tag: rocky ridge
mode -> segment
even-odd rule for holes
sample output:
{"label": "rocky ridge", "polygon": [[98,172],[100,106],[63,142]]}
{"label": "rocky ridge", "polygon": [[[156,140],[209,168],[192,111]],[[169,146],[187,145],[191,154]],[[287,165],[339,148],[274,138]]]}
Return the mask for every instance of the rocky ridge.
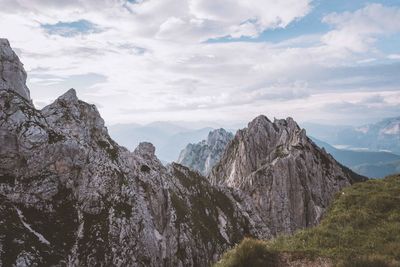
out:
{"label": "rocky ridge", "polygon": [[[6,83],[0,83],[0,266],[49,266],[207,266],[216,260],[225,250],[241,240],[246,235],[267,238],[271,236],[268,228],[245,197],[238,195],[232,190],[212,186],[207,179],[178,164],[164,167],[154,155],[155,149],[151,143],[142,143],[132,152],[118,145],[111,139],[96,107],[78,99],[75,90],[71,89],[51,104],[40,110],[35,109],[27,94],[23,95],[20,89],[25,87],[12,87],[25,83],[25,75],[9,75]],[[12,66],[22,66],[17,57],[13,57]],[[10,47],[2,45],[2,53],[9,53]]]}
{"label": "rocky ridge", "polygon": [[227,145],[233,138],[233,134],[223,129],[212,130],[208,135],[207,140],[204,140],[196,144],[188,144],[181,152],[177,162],[199,172],[203,175],[208,175],[211,171],[212,167],[218,162],[225,149]]}
{"label": "rocky ridge", "polygon": [[[272,123],[262,116],[250,123],[248,128],[237,132],[208,179],[177,163],[164,167],[154,154],[155,148],[151,143],[142,143],[132,152],[112,141],[96,107],[78,99],[75,90],[70,90],[42,110],[36,110],[29,97],[29,91],[24,95],[25,75],[18,57],[7,58],[1,56],[2,66],[11,63],[16,73],[4,75],[6,81],[0,84],[0,266],[44,266],[207,266],[216,261],[223,252],[247,236],[265,239],[282,232],[287,232],[316,224],[337,190],[355,181],[357,177],[334,161],[331,157],[308,140],[304,131],[299,129],[293,120],[280,120]],[[1,55],[8,54],[11,49],[7,41],[1,40]]]}
{"label": "rocky ridge", "polygon": [[219,162],[213,169],[209,177],[213,185],[220,185],[240,190],[251,196],[265,222],[270,226],[273,235],[281,233],[293,233],[295,230],[316,225],[320,220],[322,215],[333,199],[335,194],[343,188],[355,182],[365,180],[365,178],[354,173],[337,162],[333,157],[317,146],[306,136],[305,130],[300,128],[292,118],[271,121],[266,117],[261,115],[249,123],[247,128],[238,131],[233,139],[229,144]]}

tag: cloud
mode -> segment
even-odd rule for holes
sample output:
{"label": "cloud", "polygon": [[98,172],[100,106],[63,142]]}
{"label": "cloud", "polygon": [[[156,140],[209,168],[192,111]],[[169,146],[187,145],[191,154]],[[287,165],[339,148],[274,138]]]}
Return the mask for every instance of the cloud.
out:
{"label": "cloud", "polygon": [[400,59],[400,54],[391,54],[387,56],[389,58],[387,59],[398,60]]}
{"label": "cloud", "polygon": [[400,7],[388,7],[381,4],[368,4],[365,7],[354,12],[334,13],[327,15],[323,18],[323,22],[327,23],[333,26],[334,30],[330,31],[322,37],[322,41],[328,45],[335,47],[347,49],[356,52],[366,52],[376,40],[379,35],[386,35],[400,32]]}
{"label": "cloud", "polygon": [[353,93],[345,94],[340,97],[333,98],[323,103],[321,109],[322,113],[328,112],[336,114],[336,117],[341,119],[343,123],[350,123],[358,119],[358,125],[362,124],[371,120],[378,120],[384,117],[393,117],[398,116],[398,112],[400,104],[400,92],[390,92],[384,91],[379,93],[369,92],[371,93]]}
{"label": "cloud", "polygon": [[190,13],[197,18],[207,20],[218,22],[220,27],[224,27],[225,35],[237,38],[243,36],[255,37],[267,29],[280,28],[284,28],[295,20],[304,16],[310,12],[311,8],[311,0],[288,0],[276,1],[250,0],[240,0],[236,1],[220,0],[213,1],[201,0],[193,0],[189,2]]}
{"label": "cloud", "polygon": [[[48,103],[71,87],[75,87],[80,98],[91,103],[99,103],[101,113],[107,122],[147,122],[157,120],[234,120],[248,120],[261,113],[271,116],[282,117],[292,116],[296,118],[309,120],[323,118],[342,119],[341,115],[335,117],[335,109],[323,109],[324,105],[334,102],[346,101],[343,97],[354,97],[351,93],[365,93],[373,95],[398,90],[397,64],[387,64],[389,54],[368,52],[364,53],[323,41],[322,34],[304,35],[277,43],[260,42],[257,37],[267,29],[284,28],[301,19],[313,10],[311,1],[301,0],[262,1],[226,0],[203,1],[197,0],[154,0],[136,1],[114,0],[73,0],[69,1],[31,0],[8,1],[0,0],[0,4],[7,7],[0,10],[0,35],[9,39],[24,63],[30,77],[28,81],[35,103]],[[336,32],[348,27],[338,22],[343,18],[352,22],[345,13],[334,13],[329,21]],[[206,42],[211,38],[238,38],[242,36],[252,37],[251,41],[221,42]],[[363,33],[361,37],[379,38],[382,33]],[[397,105],[384,96],[384,105]],[[80,21],[89,22],[83,28],[73,23]],[[43,29],[43,25],[51,25],[53,32]],[[363,8],[350,14],[366,13]]]}

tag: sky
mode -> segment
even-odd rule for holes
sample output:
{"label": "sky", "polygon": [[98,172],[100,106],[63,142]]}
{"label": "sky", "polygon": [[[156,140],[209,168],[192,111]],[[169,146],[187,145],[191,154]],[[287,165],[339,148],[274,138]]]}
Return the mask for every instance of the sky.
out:
{"label": "sky", "polygon": [[49,104],[70,88],[75,88],[80,99],[96,105],[108,125],[119,123],[149,123],[155,121],[181,121],[246,122],[260,114],[278,118],[292,117],[299,122],[313,122],[327,124],[361,124],[374,122],[387,117],[400,116],[400,0],[352,1],[340,0],[0,0],[0,37],[8,39],[23,63],[28,75],[27,81],[35,106],[41,108]]}

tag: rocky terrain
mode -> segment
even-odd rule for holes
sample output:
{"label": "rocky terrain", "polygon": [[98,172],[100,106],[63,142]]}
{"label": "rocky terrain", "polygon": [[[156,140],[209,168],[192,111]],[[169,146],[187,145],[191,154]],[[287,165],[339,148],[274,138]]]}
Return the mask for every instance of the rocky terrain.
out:
{"label": "rocky terrain", "polygon": [[343,188],[355,182],[364,180],[365,178],[354,173],[350,170],[336,162],[333,157],[315,145],[306,135],[305,130],[300,128],[293,119],[289,118],[271,122],[266,116],[259,116],[249,123],[247,128],[238,131],[233,139],[229,144],[219,162],[213,169],[210,178],[213,184],[238,189],[250,195],[258,208],[262,217],[270,227],[273,234],[284,233],[291,233],[298,229],[316,225],[320,220],[322,215],[331,202],[335,194]]}
{"label": "rocky terrain", "polygon": [[27,77],[25,70],[23,68],[22,64],[10,46],[8,40],[0,38],[0,88],[14,91],[24,98],[29,101],[30,99],[30,94],[25,82]]}
{"label": "rocky terrain", "polygon": [[204,175],[208,175],[211,171],[212,167],[218,162],[225,149],[227,145],[233,138],[233,134],[222,129],[212,130],[208,135],[207,140],[204,140],[196,144],[188,144],[181,152],[177,162],[181,164],[199,172]]}
{"label": "rocky terrain", "polygon": [[47,265],[98,266],[207,266],[217,259],[225,250],[241,240],[246,235],[268,238],[270,233],[268,228],[253,210],[252,203],[246,201],[230,191],[214,187],[203,177],[177,164],[165,168],[154,155],[155,149],[151,143],[142,143],[132,152],[118,145],[111,139],[95,106],[81,101],[77,98],[75,90],[71,89],[50,105],[40,110],[34,108],[28,94],[24,94],[26,77],[17,56],[11,50],[7,41],[1,40],[1,64],[14,66],[16,74],[2,75],[0,95],[0,266],[40,266]]}
{"label": "rocky terrain", "polygon": [[358,179],[310,141],[293,120],[282,120],[272,123],[262,116],[250,123],[247,129],[239,131],[210,175],[210,180],[178,164],[163,166],[156,156],[154,145],[143,142],[132,152],[112,141],[96,107],[78,99],[75,90],[71,89],[40,111],[34,107],[25,84],[26,74],[16,54],[11,49],[7,40],[0,39],[1,80],[0,94],[0,266],[207,266],[216,261],[222,253],[246,236],[267,239],[281,232],[287,232],[316,224],[335,193]]}

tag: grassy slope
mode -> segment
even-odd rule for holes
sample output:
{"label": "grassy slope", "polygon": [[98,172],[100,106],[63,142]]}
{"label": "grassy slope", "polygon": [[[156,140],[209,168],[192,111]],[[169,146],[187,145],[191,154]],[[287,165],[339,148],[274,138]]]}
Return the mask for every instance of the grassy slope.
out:
{"label": "grassy slope", "polygon": [[400,266],[400,175],[388,177],[382,180],[372,180],[362,183],[358,183],[344,190],[339,194],[319,226],[301,231],[292,236],[283,236],[271,241],[261,241],[246,239],[234,249],[226,253],[216,266],[220,267],[235,266],[278,266],[277,261],[282,255],[287,253],[309,259],[324,258],[331,260],[335,265],[344,266]]}

